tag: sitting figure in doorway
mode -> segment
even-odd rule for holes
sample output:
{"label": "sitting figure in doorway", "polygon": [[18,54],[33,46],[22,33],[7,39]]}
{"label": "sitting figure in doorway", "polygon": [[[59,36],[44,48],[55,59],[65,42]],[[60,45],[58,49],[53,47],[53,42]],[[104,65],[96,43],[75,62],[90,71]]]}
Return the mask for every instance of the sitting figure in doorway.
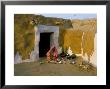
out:
{"label": "sitting figure in doorway", "polygon": [[58,54],[57,50],[55,46],[54,46],[52,47],[51,47],[49,51],[48,51],[46,55],[47,55],[47,60],[49,63],[52,59],[55,63],[56,62],[58,61]]}

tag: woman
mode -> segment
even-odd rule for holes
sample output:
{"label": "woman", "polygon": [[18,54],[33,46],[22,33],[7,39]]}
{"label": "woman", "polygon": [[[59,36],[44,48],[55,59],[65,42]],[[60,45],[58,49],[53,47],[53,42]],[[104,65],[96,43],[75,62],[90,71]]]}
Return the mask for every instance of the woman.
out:
{"label": "woman", "polygon": [[47,55],[47,60],[49,63],[52,59],[53,60],[56,62],[58,58],[58,53],[56,47],[54,46],[55,47],[51,47],[49,51],[48,51],[46,55]]}

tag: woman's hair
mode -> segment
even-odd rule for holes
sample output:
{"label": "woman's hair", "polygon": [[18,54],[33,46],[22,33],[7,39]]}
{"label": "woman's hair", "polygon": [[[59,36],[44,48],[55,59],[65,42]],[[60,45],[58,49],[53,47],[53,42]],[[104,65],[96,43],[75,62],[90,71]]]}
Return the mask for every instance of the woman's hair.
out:
{"label": "woman's hair", "polygon": [[55,50],[55,45],[52,49],[53,53]]}

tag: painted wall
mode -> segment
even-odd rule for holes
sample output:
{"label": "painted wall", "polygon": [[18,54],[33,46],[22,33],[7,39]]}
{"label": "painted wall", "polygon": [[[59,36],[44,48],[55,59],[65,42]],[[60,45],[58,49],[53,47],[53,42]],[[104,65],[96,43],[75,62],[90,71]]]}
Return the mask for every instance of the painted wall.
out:
{"label": "painted wall", "polygon": [[[95,34],[94,41],[94,50],[91,56],[90,57],[90,62],[93,66],[97,67],[97,34]],[[82,54],[83,58],[83,60],[88,62],[88,57],[87,53],[83,53],[85,54]]]}

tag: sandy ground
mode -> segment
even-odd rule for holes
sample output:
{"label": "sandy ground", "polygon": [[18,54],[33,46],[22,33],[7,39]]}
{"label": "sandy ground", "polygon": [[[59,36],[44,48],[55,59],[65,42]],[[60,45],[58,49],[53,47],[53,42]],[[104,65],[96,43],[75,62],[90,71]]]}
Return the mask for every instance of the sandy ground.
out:
{"label": "sandy ground", "polygon": [[[70,64],[69,60],[68,59],[65,65],[64,63],[62,64],[56,63],[58,64],[52,63],[48,63],[44,60],[46,59],[44,58],[42,59],[41,60],[36,62],[32,62],[17,64],[14,65],[14,75],[17,76],[96,76],[97,74],[97,69],[94,67],[89,65],[88,69],[84,68],[81,66],[80,67],[81,59],[82,58],[77,58],[76,64]],[[40,63],[41,62],[43,63]]]}

